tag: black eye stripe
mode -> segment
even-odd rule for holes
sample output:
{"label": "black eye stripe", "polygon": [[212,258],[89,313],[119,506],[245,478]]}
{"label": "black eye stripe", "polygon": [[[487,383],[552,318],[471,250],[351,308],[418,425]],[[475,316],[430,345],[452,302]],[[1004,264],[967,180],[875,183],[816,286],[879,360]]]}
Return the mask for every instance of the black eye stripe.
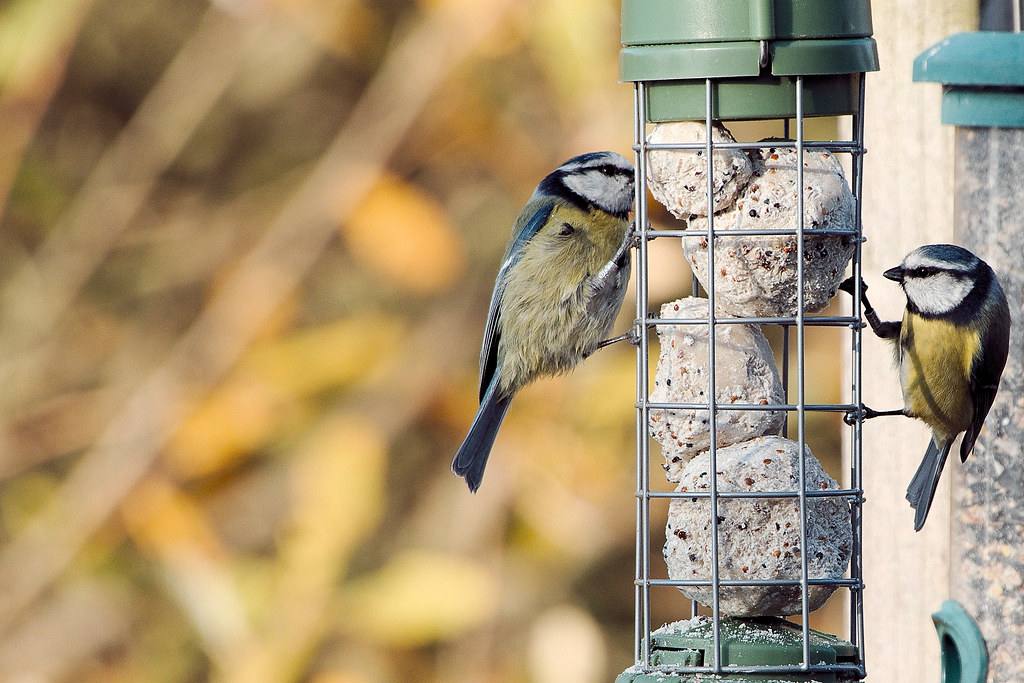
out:
{"label": "black eye stripe", "polygon": [[969,277],[970,273],[960,269],[954,269],[935,266],[919,266],[907,270],[907,274],[916,278],[923,278],[942,273],[946,273],[954,277],[960,278],[965,277]]}
{"label": "black eye stripe", "polygon": [[599,168],[599,170],[604,174],[613,177],[628,177],[632,178],[633,174],[632,169],[626,169],[619,166],[610,165],[606,165]]}
{"label": "black eye stripe", "polygon": [[604,164],[600,165],[572,167],[564,171],[563,175],[572,175],[578,173],[585,173],[595,171],[609,177],[627,177],[632,178],[633,174],[632,170],[611,164]]}

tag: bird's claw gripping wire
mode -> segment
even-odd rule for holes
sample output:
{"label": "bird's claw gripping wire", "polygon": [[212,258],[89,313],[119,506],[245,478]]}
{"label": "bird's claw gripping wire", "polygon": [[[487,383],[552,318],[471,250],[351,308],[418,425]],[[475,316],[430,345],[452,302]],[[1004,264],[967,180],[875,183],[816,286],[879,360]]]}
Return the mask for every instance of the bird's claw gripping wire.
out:
{"label": "bird's claw gripping wire", "polygon": [[640,335],[636,329],[632,329],[627,332],[604,340],[599,343],[597,348],[599,349],[623,341],[628,341],[630,345],[637,346],[640,341]]}
{"label": "bird's claw gripping wire", "polygon": [[[629,230],[630,240],[631,247],[638,248],[640,247],[642,240],[641,234],[637,227],[636,221],[631,223]],[[650,220],[646,220],[646,229],[651,230],[653,226]],[[649,242],[657,238],[655,235],[648,235],[646,239]]]}
{"label": "bird's claw gripping wire", "polygon": [[857,408],[849,411],[844,415],[843,420],[847,425],[854,425],[861,422],[881,416],[906,415],[905,409],[898,409],[886,411],[877,411],[863,404]]}
{"label": "bird's claw gripping wire", "polygon": [[[839,290],[852,295],[854,294],[854,278],[851,276],[842,281],[839,286]],[[862,295],[864,295],[868,289],[868,285],[861,278],[860,283],[860,290]]]}
{"label": "bird's claw gripping wire", "polygon": [[[633,346],[638,346],[642,338],[638,327],[634,327],[627,332],[605,340],[599,343],[597,350],[619,342],[626,341]],[[655,328],[655,323],[649,321],[647,326],[650,330]],[[654,313],[652,317],[658,317]]]}

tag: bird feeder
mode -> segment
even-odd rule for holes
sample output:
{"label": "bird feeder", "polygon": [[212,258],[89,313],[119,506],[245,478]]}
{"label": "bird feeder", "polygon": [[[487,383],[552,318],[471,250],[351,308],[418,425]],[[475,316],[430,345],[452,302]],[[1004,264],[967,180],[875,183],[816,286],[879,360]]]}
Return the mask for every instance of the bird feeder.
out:
{"label": "bird feeder", "polygon": [[[860,278],[860,203],[863,145],[864,73],[878,69],[868,2],[789,0],[623,0],[620,77],[634,84],[637,256],[637,523],[634,664],[617,678],[620,683],[697,680],[712,674],[723,680],[848,680],[864,678],[861,558],[860,395],[860,291],[852,291],[853,315],[834,315],[824,311],[846,273]],[[845,402],[814,402],[805,345],[808,332],[825,326],[848,329],[852,361]],[[651,239],[681,240],[683,257],[694,273],[693,294],[651,312],[648,295]],[[847,416],[848,463],[838,481],[824,471],[812,452],[823,447],[808,436],[805,417],[813,411]],[[810,629],[811,614],[836,590],[849,595],[849,633],[843,638]],[[692,598],[690,612],[652,631],[652,607],[671,590]],[[813,140],[806,133],[807,118],[847,116],[849,134]],[[652,506],[669,505],[663,563],[652,559]],[[747,140],[729,130],[733,121],[759,121],[772,130],[767,139]],[[652,439],[660,445],[669,487],[651,480]],[[647,190],[676,217],[666,225],[652,225]],[[656,374],[650,371],[654,329],[660,346]]]}

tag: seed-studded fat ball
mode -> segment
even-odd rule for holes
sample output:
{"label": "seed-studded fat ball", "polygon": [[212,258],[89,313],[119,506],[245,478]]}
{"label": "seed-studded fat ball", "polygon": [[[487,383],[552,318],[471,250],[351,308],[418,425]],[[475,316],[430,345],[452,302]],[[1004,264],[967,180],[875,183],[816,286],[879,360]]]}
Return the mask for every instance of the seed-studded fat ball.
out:
{"label": "seed-studded fat ball", "polygon": [[[796,150],[770,147],[755,155],[752,176],[733,206],[715,216],[715,229],[727,232],[716,238],[714,270],[716,303],[721,311],[744,317],[796,315],[797,305],[797,271],[798,243],[795,233],[798,223],[798,208]],[[803,152],[804,229],[855,230],[855,202],[838,159],[828,151],[816,149]],[[808,313],[822,310],[836,294],[846,267],[856,248],[853,235],[807,235],[804,240],[804,308]],[[682,238],[684,253],[701,283],[707,286],[708,273],[707,232],[707,217],[696,217],[688,221],[688,228],[697,235]],[[794,235],[728,235],[727,230],[792,230]]]}
{"label": "seed-studded fat ball", "polygon": [[[783,389],[771,349],[759,326],[747,324],[727,324],[715,326],[716,396],[718,405],[742,404],[755,405],[780,404],[784,402]],[[658,325],[660,352],[651,402],[708,403],[709,332],[707,323],[688,325]],[[670,410],[652,409],[650,415],[651,433],[661,446],[668,480],[677,482],[683,467],[698,453],[711,447],[707,410]],[[779,433],[785,420],[785,412],[768,410],[720,410],[716,414],[716,444],[721,447],[764,435]],[[708,299],[689,297],[664,304],[661,309],[661,318],[707,319]]]}
{"label": "seed-studded fat ball", "polygon": [[[653,196],[678,218],[687,219],[693,216],[706,216],[708,208],[707,193],[707,167],[705,150],[650,150],[648,154],[648,184]],[[718,212],[732,205],[736,198],[751,176],[752,166],[748,157],[739,149],[715,150],[712,156],[713,164],[712,182],[714,189],[714,210]],[[658,123],[647,140],[652,143],[702,143],[706,141],[706,127],[703,122],[686,122]],[[715,124],[712,133],[712,142],[735,142],[730,132],[719,124]]]}
{"label": "seed-studded fat ball", "polygon": [[[850,505],[844,496],[807,498],[806,547],[801,547],[799,498],[718,498],[719,579],[724,580],[801,579],[802,554],[807,553],[809,578],[841,579],[853,552]],[[799,444],[773,435],[716,450],[717,491],[722,492],[791,492],[799,490]],[[712,563],[712,517],[709,497],[674,498],[670,506],[664,555],[672,580],[710,580]],[[802,612],[800,585],[792,586],[723,586],[720,590],[720,611],[732,616],[784,616]],[[709,493],[713,473],[709,452],[693,458],[682,472],[677,492]],[[817,459],[805,448],[805,477],[807,491],[839,490],[836,481],[823,471]],[[836,587],[825,585],[809,585],[809,610],[820,608]],[[688,597],[708,606],[712,601],[712,587],[683,586],[679,589]]]}

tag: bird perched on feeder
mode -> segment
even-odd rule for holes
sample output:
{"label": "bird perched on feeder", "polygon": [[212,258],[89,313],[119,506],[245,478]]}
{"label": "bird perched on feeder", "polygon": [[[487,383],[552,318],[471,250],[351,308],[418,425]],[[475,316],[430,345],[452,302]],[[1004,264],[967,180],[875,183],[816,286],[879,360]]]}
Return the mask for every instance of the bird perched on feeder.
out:
{"label": "bird perched on feeder", "polygon": [[[963,462],[968,457],[993,402],[1008,353],[1010,316],[1007,300],[993,270],[973,253],[954,244],[923,245],[906,256],[902,264],[884,272],[883,276],[900,284],[908,300],[902,321],[882,322],[865,297],[866,284],[860,283],[865,317],[876,335],[894,342],[904,401],[903,409],[883,412],[863,408],[864,420],[881,415],[900,414],[921,419],[931,428],[932,437],[922,461],[909,486],[906,497],[915,511],[915,530],[920,530],[925,523],[947,455],[957,435],[964,432],[959,452]],[[842,289],[852,293],[852,279],[843,282]]]}
{"label": "bird perched on feeder", "polygon": [[626,158],[613,152],[595,152],[573,157],[543,179],[518,217],[493,289],[480,358],[480,406],[467,436],[453,459],[452,470],[464,478],[473,493],[478,489],[496,435],[513,396],[524,386],[540,376],[563,373],[612,340],[606,339],[623,300],[630,270],[630,251],[633,241],[629,218],[634,198],[633,166]]}

